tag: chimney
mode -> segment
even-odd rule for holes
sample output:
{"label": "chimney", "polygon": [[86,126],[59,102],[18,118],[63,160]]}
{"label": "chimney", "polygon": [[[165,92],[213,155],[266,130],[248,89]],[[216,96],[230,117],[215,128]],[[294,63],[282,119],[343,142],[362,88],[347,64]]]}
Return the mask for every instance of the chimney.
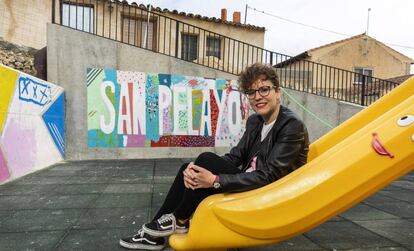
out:
{"label": "chimney", "polygon": [[241,17],[241,12],[234,12],[233,15],[233,22],[236,23],[240,23]]}
{"label": "chimney", "polygon": [[223,21],[227,21],[227,9],[226,8],[222,8],[221,11],[221,20]]}

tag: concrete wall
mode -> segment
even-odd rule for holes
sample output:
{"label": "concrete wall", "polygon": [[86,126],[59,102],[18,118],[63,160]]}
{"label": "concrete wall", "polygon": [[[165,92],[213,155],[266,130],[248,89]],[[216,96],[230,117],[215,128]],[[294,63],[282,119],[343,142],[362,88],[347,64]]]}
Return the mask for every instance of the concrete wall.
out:
{"label": "concrete wall", "polygon": [[48,24],[48,80],[57,83],[66,90],[66,107],[67,115],[65,120],[66,132],[66,158],[70,160],[91,159],[130,158],[156,158],[179,157],[190,157],[195,156],[202,151],[208,150],[223,153],[228,148],[154,148],[94,149],[87,148],[87,99],[86,74],[87,68],[117,69],[127,71],[140,71],[145,72],[168,73],[191,76],[201,76],[211,78],[219,78],[234,79],[236,76],[163,55],[117,42],[53,24]]}
{"label": "concrete wall", "polygon": [[[139,71],[215,78],[236,79],[235,75],[228,74],[205,67],[141,49],[56,25],[50,24],[48,28],[48,79],[65,88],[66,92],[66,106],[67,112],[66,121],[66,156],[68,160],[90,159],[135,158],[195,157],[202,151],[212,151],[222,154],[229,148],[216,147],[184,148],[130,148],[114,149],[88,148],[87,137],[87,105],[86,68],[116,69],[126,71]],[[300,103],[331,124],[335,126],[362,109],[361,107],[318,96],[295,91],[287,90]],[[309,130],[311,139],[315,140],[331,129],[308,115],[288,98],[284,97],[284,103],[298,113],[304,120]]]}
{"label": "concrete wall", "polygon": [[65,147],[64,120],[64,93],[62,88],[13,69],[0,65],[0,85],[1,89],[0,94],[0,184],[13,180],[27,174],[51,165],[64,159]]}
{"label": "concrete wall", "polygon": [[[335,127],[337,126],[364,108],[365,107],[333,99],[288,89],[283,89],[282,104],[288,107],[298,114],[304,122],[307,127],[310,137],[311,142],[316,140],[328,132],[332,129],[330,126]],[[326,123],[324,123],[312,116],[311,113],[315,114],[319,118]],[[308,111],[304,110],[301,106],[305,107]]]}

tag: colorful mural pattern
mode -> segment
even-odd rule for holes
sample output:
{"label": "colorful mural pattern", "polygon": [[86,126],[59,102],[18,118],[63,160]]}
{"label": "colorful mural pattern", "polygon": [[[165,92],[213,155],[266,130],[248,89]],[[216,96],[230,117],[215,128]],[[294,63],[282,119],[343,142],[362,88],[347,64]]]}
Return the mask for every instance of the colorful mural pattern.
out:
{"label": "colorful mural pattern", "polygon": [[0,184],[4,183],[34,171],[51,165],[64,159],[65,149],[64,120],[64,90],[60,87],[48,82],[44,81],[2,65],[0,65]]}
{"label": "colorful mural pattern", "polygon": [[248,101],[245,96],[235,90],[238,81],[222,79],[212,79],[177,75],[96,69],[88,69],[87,73],[88,131],[88,146],[94,148],[143,147],[198,147],[229,146],[237,144],[244,131],[249,111]]}

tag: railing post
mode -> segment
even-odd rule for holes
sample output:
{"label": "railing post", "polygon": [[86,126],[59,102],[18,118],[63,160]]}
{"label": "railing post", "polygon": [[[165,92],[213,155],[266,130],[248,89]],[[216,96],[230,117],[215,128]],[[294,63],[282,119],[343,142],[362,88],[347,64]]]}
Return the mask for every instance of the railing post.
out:
{"label": "railing post", "polygon": [[273,52],[270,52],[270,65],[273,66]]}
{"label": "railing post", "polygon": [[178,58],[178,50],[179,34],[179,21],[176,21],[176,37],[175,52],[175,57]]}
{"label": "railing post", "polygon": [[52,23],[55,24],[55,0],[52,0]]}
{"label": "railing post", "polygon": [[361,96],[361,105],[364,106],[365,102],[365,90],[366,80],[366,76],[364,75],[362,75],[362,81]]}

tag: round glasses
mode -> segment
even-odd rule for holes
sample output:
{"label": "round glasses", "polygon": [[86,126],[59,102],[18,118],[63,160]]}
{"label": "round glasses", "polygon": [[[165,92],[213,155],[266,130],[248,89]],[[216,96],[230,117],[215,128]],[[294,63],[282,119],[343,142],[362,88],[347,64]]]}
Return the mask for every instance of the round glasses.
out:
{"label": "round glasses", "polygon": [[262,86],[257,89],[249,89],[244,92],[248,97],[250,99],[254,99],[256,95],[256,92],[258,92],[261,97],[265,97],[269,95],[270,91],[270,90],[276,88],[273,86]]}

